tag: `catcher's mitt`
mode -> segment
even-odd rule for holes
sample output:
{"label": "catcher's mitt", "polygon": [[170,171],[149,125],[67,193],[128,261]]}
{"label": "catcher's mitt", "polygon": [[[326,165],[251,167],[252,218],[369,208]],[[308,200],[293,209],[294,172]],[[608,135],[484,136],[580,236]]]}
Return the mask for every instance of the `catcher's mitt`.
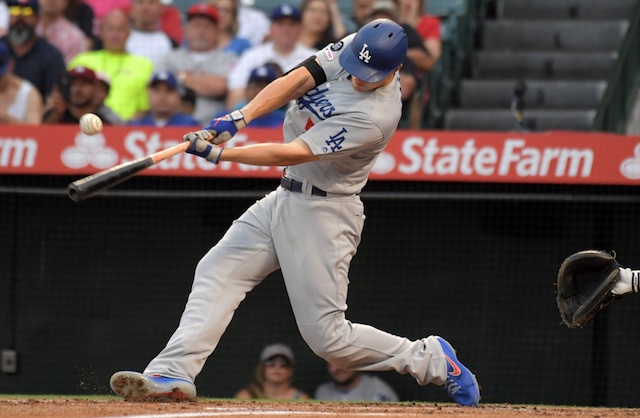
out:
{"label": "catcher's mitt", "polygon": [[612,301],[616,296],[610,291],[619,279],[619,265],[615,258],[615,252],[613,255],[603,251],[595,250],[584,250],[576,253],[566,258],[560,268],[557,280],[557,304],[564,324],[570,328],[577,328],[582,327],[592,320],[595,315]]}

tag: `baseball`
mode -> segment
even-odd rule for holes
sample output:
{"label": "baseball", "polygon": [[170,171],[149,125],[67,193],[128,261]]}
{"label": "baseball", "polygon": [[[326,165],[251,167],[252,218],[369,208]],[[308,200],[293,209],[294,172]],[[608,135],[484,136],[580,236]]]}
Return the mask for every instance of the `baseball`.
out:
{"label": "baseball", "polygon": [[79,125],[81,130],[84,134],[90,135],[94,135],[102,130],[103,124],[100,118],[96,115],[92,113],[87,113],[82,116],[79,121]]}

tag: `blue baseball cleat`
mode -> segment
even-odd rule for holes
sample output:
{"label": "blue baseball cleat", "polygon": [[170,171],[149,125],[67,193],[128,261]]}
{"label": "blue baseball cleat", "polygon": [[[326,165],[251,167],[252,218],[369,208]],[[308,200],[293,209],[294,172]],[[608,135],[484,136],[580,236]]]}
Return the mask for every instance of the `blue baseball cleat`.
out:
{"label": "blue baseball cleat", "polygon": [[194,384],[186,380],[155,375],[145,375],[141,373],[129,371],[122,371],[114,374],[110,380],[110,386],[113,391],[127,401],[147,402],[150,401],[189,401],[196,399],[196,388]]}
{"label": "blue baseball cleat", "polygon": [[480,397],[480,389],[474,374],[457,359],[455,351],[451,345],[446,340],[441,337],[436,337],[441,345],[447,360],[447,378],[446,383],[442,386],[451,398],[458,403],[464,406],[475,406],[479,403]]}

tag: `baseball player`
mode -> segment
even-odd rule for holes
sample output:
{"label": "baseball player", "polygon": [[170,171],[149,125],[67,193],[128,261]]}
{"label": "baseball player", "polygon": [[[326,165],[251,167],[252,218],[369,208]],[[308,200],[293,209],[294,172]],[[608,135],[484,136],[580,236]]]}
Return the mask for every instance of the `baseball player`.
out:
{"label": "baseball player", "polygon": [[[478,405],[480,394],[476,378],[457,358],[454,349],[444,338],[433,335],[413,341],[384,332],[368,325],[352,323],[345,318],[349,266],[359,244],[365,219],[363,204],[359,195],[378,156],[395,132],[401,113],[401,95],[398,73],[407,52],[406,34],[400,26],[388,19],[379,19],[324,49],[269,85],[243,108],[211,122],[204,130],[188,133],[183,139],[191,142],[189,152],[215,163],[225,161],[264,166],[287,166],[279,187],[254,204],[235,221],[223,237],[198,263],[191,293],[178,327],[166,346],[142,373],[127,371],[115,373],[110,380],[111,388],[128,400],[145,400],[151,397],[192,399],[196,397],[195,379],[218,344],[236,309],[247,294],[271,272],[281,269],[298,328],[304,340],[318,356],[342,369],[368,371],[394,370],[412,375],[421,386],[430,383],[442,386],[452,399],[462,405]],[[284,143],[261,144],[230,148],[219,147],[253,119],[284,105],[292,100],[297,103],[288,110],[284,124]]]}

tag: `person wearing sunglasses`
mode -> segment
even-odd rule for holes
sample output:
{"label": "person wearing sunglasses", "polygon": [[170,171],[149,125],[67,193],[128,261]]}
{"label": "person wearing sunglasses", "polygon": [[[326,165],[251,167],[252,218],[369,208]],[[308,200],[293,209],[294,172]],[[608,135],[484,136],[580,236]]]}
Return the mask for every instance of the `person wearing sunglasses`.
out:
{"label": "person wearing sunglasses", "polygon": [[260,361],[256,369],[254,382],[250,384],[236,393],[235,397],[241,399],[262,399],[301,400],[310,399],[309,395],[292,385],[294,374],[294,358],[292,350],[285,344],[277,343],[266,346],[262,351],[260,357]]}
{"label": "person wearing sunglasses", "polygon": [[37,88],[43,98],[47,98],[59,78],[66,70],[63,54],[54,46],[36,34],[36,28],[38,24],[40,10],[38,0],[6,0],[9,16],[9,30],[7,35],[0,40],[8,45],[15,65],[14,74],[28,81]]}

